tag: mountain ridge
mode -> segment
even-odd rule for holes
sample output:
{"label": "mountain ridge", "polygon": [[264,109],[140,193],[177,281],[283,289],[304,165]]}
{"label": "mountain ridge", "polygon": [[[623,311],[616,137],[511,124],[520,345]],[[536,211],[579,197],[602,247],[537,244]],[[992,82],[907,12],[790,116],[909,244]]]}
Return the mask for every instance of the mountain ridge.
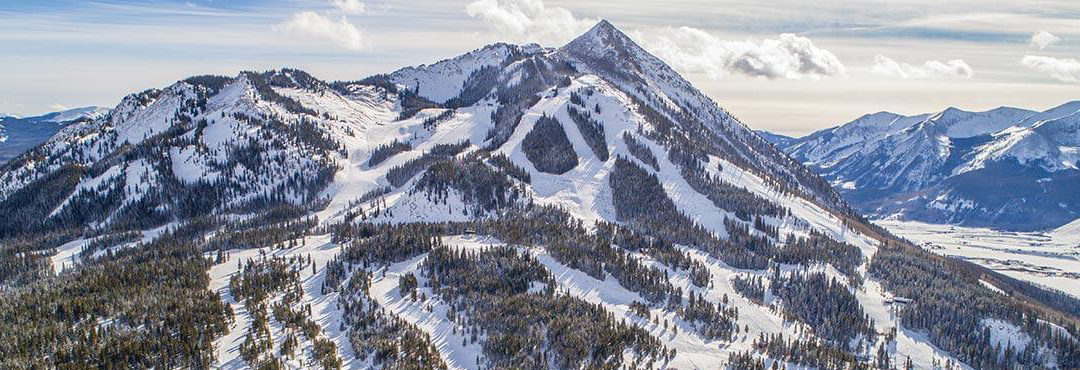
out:
{"label": "mountain ridge", "polygon": [[102,117],[108,113],[109,109],[92,106],[88,106],[43,114],[38,116],[22,117],[0,114],[0,165],[31,148],[45,141],[64,127],[77,121],[92,120]]}
{"label": "mountain ridge", "polygon": [[[937,113],[909,116],[886,113],[865,116],[837,127],[822,130],[787,143],[782,148],[829,179],[861,211],[873,216],[1018,230],[1052,229],[1079,217],[1080,203],[1066,190],[1072,186],[1076,161],[1072,153],[1076,147],[1073,117],[1080,109],[1080,102],[1071,101],[1041,112],[1005,107],[979,112],[970,112],[951,107]],[[997,190],[977,185],[993,183],[995,178],[1013,178],[1010,187]],[[890,123],[871,122],[876,117],[884,117]],[[1017,190],[1011,194],[1001,193],[1005,189]]]}

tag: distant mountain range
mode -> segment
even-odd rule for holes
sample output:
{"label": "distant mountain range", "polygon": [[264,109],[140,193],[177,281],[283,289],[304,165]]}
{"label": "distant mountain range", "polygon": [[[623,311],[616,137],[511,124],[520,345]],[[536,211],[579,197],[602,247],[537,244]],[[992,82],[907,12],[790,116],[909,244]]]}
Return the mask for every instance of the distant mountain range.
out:
{"label": "distant mountain range", "polygon": [[42,143],[51,137],[68,124],[82,120],[91,120],[103,117],[110,109],[91,106],[49,113],[37,116],[21,118],[16,116],[0,113],[0,164],[4,163],[18,155]]}
{"label": "distant mountain range", "polygon": [[772,133],[767,131],[759,130],[754,131],[761,136],[767,141],[779,147],[784,148],[788,146],[797,139],[793,137]]}
{"label": "distant mountain range", "polygon": [[1057,227],[1080,217],[1080,171],[1076,168],[1080,154],[1080,101],[1072,101],[1042,112],[1016,108],[1003,107],[983,112],[970,112],[951,107],[939,112],[909,116],[886,112],[868,114],[848,123],[795,139],[769,134],[764,137],[830,181],[856,209],[876,218],[894,218],[1014,230],[1043,230]]}

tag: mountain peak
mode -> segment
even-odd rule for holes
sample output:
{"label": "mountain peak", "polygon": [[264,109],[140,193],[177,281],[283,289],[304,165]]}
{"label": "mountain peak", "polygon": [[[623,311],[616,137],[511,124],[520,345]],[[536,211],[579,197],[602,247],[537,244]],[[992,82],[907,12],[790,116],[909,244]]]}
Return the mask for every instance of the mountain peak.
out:
{"label": "mountain peak", "polygon": [[847,124],[854,124],[856,125],[869,123],[871,122],[876,123],[883,120],[893,120],[902,115],[887,111],[880,111],[878,112],[865,114],[850,122]]}
{"label": "mountain peak", "polygon": [[[676,72],[659,59],[647,51],[608,21],[602,20],[589,30],[557,50],[558,54],[578,63],[574,67],[584,67],[585,71],[604,76],[608,79],[635,86],[650,86],[657,89],[656,93],[662,95],[676,91],[682,91],[686,96],[668,96],[664,98],[684,101],[688,98],[698,100],[708,100],[700,94]],[[664,84],[667,88],[658,88]]]}
{"label": "mountain peak", "polygon": [[599,33],[604,32],[602,33],[620,32],[615,26],[605,19],[602,19],[590,29],[586,34],[591,33]]}
{"label": "mountain peak", "polygon": [[624,48],[629,45],[638,46],[626,35],[607,20],[600,20],[597,24],[584,33],[565,45],[562,49],[567,50],[572,50],[591,49],[597,46],[619,47]]}
{"label": "mountain peak", "polygon": [[939,113],[935,119],[940,118],[946,118],[962,114],[969,113],[970,112],[960,109],[956,107],[951,106],[946,108]]}

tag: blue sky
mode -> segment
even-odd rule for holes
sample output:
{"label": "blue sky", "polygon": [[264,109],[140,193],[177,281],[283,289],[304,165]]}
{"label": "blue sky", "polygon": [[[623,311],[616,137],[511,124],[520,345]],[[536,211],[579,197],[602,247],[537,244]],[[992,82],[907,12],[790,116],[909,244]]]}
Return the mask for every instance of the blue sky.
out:
{"label": "blue sky", "polygon": [[0,112],[26,115],[85,105],[113,106],[123,95],[171,83],[196,73],[233,75],[242,70],[262,70],[286,66],[301,68],[324,80],[356,79],[410,65],[434,62],[497,41],[559,46],[604,17],[663,59],[750,126],[795,135],[842,123],[868,112],[887,110],[910,114],[940,110],[949,105],[978,111],[1004,105],[1041,109],[1080,98],[1080,8],[1075,1],[817,1],[624,1],[616,7],[605,1],[481,0],[441,1],[395,0],[218,1],[6,1],[0,7]]}

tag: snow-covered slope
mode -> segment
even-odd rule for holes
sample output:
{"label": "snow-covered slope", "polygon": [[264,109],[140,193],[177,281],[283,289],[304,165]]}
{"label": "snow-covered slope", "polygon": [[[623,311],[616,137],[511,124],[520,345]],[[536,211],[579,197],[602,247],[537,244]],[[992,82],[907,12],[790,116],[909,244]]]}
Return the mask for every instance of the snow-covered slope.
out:
{"label": "snow-covered slope", "polygon": [[557,50],[556,55],[570,59],[576,69],[602,77],[638,101],[646,103],[661,116],[671,118],[686,132],[703,135],[699,139],[728,160],[763,176],[774,178],[793,188],[788,190],[806,193],[828,208],[845,211],[842,200],[836,197],[820,179],[770,145],[736,118],[698,90],[665,63],[647,52],[607,21],[602,21],[583,35]]}
{"label": "snow-covered slope", "polygon": [[972,160],[956,170],[957,174],[985,168],[993,163],[1012,159],[1022,165],[1037,167],[1051,173],[1077,169],[1077,162],[1080,156],[1080,108],[1076,108],[1073,114],[1051,119],[1036,121],[1032,126],[1016,128],[1004,131],[996,135],[995,140],[978,148]]}
{"label": "snow-covered slope", "polygon": [[1055,229],[1050,233],[1055,239],[1065,243],[1080,247],[1080,219]]}
{"label": "snow-covered slope", "polygon": [[[1015,310],[1028,309],[995,291],[960,278],[934,282],[943,290],[911,292],[909,274],[925,262],[961,276],[966,271],[911,250],[854,214],[830,185],[763,139],[608,22],[604,21],[560,49],[495,44],[452,59],[351,82],[323,82],[299,70],[244,72],[234,77],[200,76],[128,96],[106,116],[73,124],[0,170],[0,208],[26,216],[0,222],[0,237],[76,228],[86,235],[57,247],[55,259],[72,268],[94,261],[76,250],[97,235],[126,231],[181,240],[212,260],[209,288],[230,308],[229,332],[213,340],[216,367],[239,368],[267,360],[289,367],[311,366],[314,359],[340,358],[345,368],[382,368],[433,357],[448,368],[589,367],[677,368],[770,366],[813,367],[816,360],[848,365],[899,364],[909,358],[919,368],[998,357],[992,346],[976,354],[962,351],[950,335],[963,321],[915,321],[931,309],[953,310],[966,321],[1022,325],[1021,318],[1042,312],[961,311],[939,295],[948,288]],[[1025,363],[1052,367],[1071,348],[1057,342],[1022,359]],[[971,133],[970,120],[952,112],[938,116],[942,132]],[[874,130],[900,132],[915,125],[885,117],[866,124]],[[810,355],[792,355],[760,343],[778,336]],[[1039,326],[1031,324],[1015,330],[1039,345],[1049,343]],[[911,311],[902,311],[898,295],[925,299]],[[249,277],[268,290],[245,295],[242,280]],[[275,265],[283,271],[262,281],[258,273]],[[275,290],[269,278],[289,280]]]}
{"label": "snow-covered slope", "polygon": [[[119,224],[147,225],[219,210],[314,199],[321,187],[308,188],[329,181],[334,170],[329,157],[340,148],[311,127],[321,123],[302,119],[317,113],[297,107],[272,90],[269,79],[285,85],[288,72],[264,74],[245,73],[235,78],[197,77],[182,81],[161,90],[150,90],[128,96],[108,115],[92,121],[82,121],[65,127],[30,154],[17,157],[0,176],[3,180],[0,197],[9,198],[24,186],[47,180],[58,173],[76,176],[80,180],[55,207],[47,212],[48,218],[66,218],[65,214],[89,205],[98,210],[82,221],[100,225]],[[115,173],[117,181],[98,177]],[[98,186],[82,186],[88,183],[102,184]]]}
{"label": "snow-covered slope", "polygon": [[389,80],[407,89],[411,89],[420,96],[437,103],[445,103],[449,100],[458,96],[465,87],[466,81],[476,73],[486,67],[501,67],[508,61],[545,51],[539,46],[534,44],[522,46],[499,43],[486,46],[457,57],[430,64],[404,68],[389,74]]}
{"label": "snow-covered slope", "polygon": [[952,108],[936,113],[908,117],[885,112],[867,115],[849,123],[815,133],[781,145],[788,153],[806,164],[828,179],[857,209],[874,216],[1007,229],[1050,229],[1080,217],[1080,203],[1075,192],[1066,190],[1076,187],[1077,114],[1080,110],[1080,102],[1074,101],[1040,112],[1004,107],[984,112],[969,112]]}
{"label": "snow-covered slope", "polygon": [[920,130],[926,130],[932,127],[939,131],[943,130],[946,137],[959,139],[968,138],[995,132],[1014,125],[1019,120],[1037,113],[1029,110],[1006,107],[1002,107],[984,112],[969,112],[950,107],[918,125]]}
{"label": "snow-covered slope", "polygon": [[1054,120],[1080,112],[1080,100],[1072,101],[1066,103],[1035,114],[1030,115],[1019,122],[1017,126],[1025,127],[1029,127],[1034,125],[1041,121]]}

